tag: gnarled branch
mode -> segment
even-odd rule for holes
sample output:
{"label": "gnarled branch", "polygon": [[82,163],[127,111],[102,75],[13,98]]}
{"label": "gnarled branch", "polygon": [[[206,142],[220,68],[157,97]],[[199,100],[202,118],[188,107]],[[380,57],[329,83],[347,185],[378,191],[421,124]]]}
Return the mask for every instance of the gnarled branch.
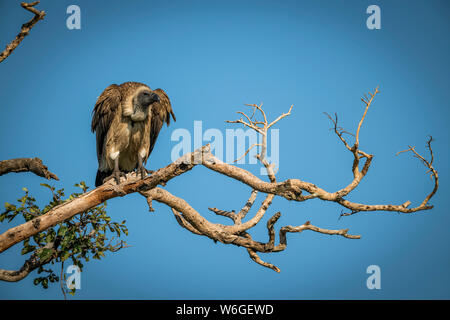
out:
{"label": "gnarled branch", "polygon": [[[334,125],[334,131],[353,156],[353,163],[352,167],[353,179],[348,185],[334,192],[330,192],[312,183],[296,179],[288,179],[281,182],[277,181],[273,163],[269,163],[266,157],[267,143],[267,135],[269,128],[285,117],[290,115],[293,107],[270,123],[261,105],[250,105],[254,112],[250,115],[243,112],[238,112],[243,118],[228,123],[239,123],[252,129],[263,136],[260,144],[254,145],[258,150],[256,157],[266,170],[269,181],[265,181],[242,168],[223,162],[214,156],[207,145],[183,156],[176,161],[158,170],[145,179],[140,179],[135,173],[130,173],[117,185],[114,180],[109,180],[103,185],[70,201],[64,203],[54,208],[45,214],[7,231],[0,235],[0,252],[29,237],[91,208],[109,199],[131,193],[138,192],[146,198],[151,211],[153,201],[160,202],[170,207],[179,225],[193,233],[224,243],[244,247],[253,261],[278,272],[281,270],[272,264],[263,261],[257,254],[283,251],[287,245],[287,233],[300,233],[307,230],[328,235],[338,235],[348,239],[359,239],[360,235],[350,235],[347,229],[326,229],[312,225],[309,221],[299,226],[284,226],[279,229],[279,243],[275,244],[276,232],[274,226],[282,213],[276,212],[267,222],[268,242],[254,241],[249,231],[257,225],[269,210],[273,199],[277,196],[290,200],[301,202],[313,199],[335,202],[352,211],[341,215],[346,216],[365,211],[391,211],[407,213],[431,209],[429,202],[438,189],[438,174],[433,165],[434,156],[431,144],[432,138],[428,139],[427,146],[430,153],[429,161],[417,152],[413,146],[401,152],[410,152],[425,165],[434,181],[434,188],[417,207],[410,208],[410,200],[398,205],[385,204],[375,205],[354,203],[345,199],[358,185],[369,170],[373,156],[359,149],[359,134],[368,110],[378,92],[378,88],[364,99],[365,109],[356,131],[354,145],[350,144],[343,135],[346,131],[338,125],[337,116],[333,118],[329,116]],[[197,165],[202,165],[211,170],[248,185],[252,190],[247,202],[237,213],[233,210],[227,211],[215,208],[209,208],[213,213],[229,218],[233,223],[229,225],[214,223],[205,218],[186,201],[159,187],[164,185],[173,178],[190,170]],[[258,193],[264,193],[265,197],[253,216],[244,221],[256,200]],[[255,114],[257,110],[262,117],[262,120],[257,120]],[[366,159],[360,169],[360,161]]]}
{"label": "gnarled branch", "polygon": [[102,203],[108,199],[154,188],[159,184],[163,184],[175,177],[185,172],[190,170],[195,166],[194,157],[202,157],[202,152],[209,152],[209,145],[201,148],[191,153],[185,155],[173,163],[155,172],[149,177],[142,179],[134,173],[129,173],[117,186],[114,181],[110,180],[101,186],[74,199],[66,202],[54,208],[45,214],[8,230],[0,235],[0,253],[17,243],[61,222],[71,218],[77,214],[84,212]]}
{"label": "gnarled branch", "polygon": [[34,8],[40,1],[34,1],[36,2],[28,3],[22,2],[21,5],[23,8],[33,13],[34,17],[29,21],[27,23],[23,24],[19,33],[11,43],[7,45],[4,51],[0,53],[0,63],[8,57],[18,46],[21,42],[29,33],[36,23],[40,20],[44,19],[46,13],[44,11],[40,11]]}
{"label": "gnarled branch", "polygon": [[53,173],[48,170],[47,166],[44,165],[41,159],[37,158],[19,158],[13,159],[0,161],[0,176],[12,172],[16,173],[23,172],[32,172],[37,175],[45,178],[49,180],[51,179],[58,180],[60,179]]}

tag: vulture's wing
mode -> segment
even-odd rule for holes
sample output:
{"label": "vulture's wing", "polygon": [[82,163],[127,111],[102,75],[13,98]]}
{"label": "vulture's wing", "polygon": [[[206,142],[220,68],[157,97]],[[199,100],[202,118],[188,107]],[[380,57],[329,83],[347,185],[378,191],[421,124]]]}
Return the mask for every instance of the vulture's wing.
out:
{"label": "vulture's wing", "polygon": [[121,94],[118,85],[112,84],[106,88],[98,98],[93,111],[91,130],[96,132],[97,151],[97,155],[99,163],[100,163],[102,157],[103,147],[106,135],[114,118],[114,116],[118,109],[121,101]]}
{"label": "vulture's wing", "polygon": [[160,98],[160,102],[154,103],[152,106],[152,111],[150,133],[150,145],[148,154],[147,158],[150,155],[153,149],[160,131],[164,123],[165,122],[169,127],[171,115],[175,122],[176,118],[173,112],[171,105],[170,100],[166,93],[161,89],[157,89],[152,92],[157,94]]}

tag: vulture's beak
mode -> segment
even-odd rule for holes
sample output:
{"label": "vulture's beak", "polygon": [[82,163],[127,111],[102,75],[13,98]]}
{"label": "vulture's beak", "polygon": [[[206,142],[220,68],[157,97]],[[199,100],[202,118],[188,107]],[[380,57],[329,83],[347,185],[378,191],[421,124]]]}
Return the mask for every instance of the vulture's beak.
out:
{"label": "vulture's beak", "polygon": [[152,93],[152,96],[151,97],[152,103],[159,102],[160,102],[160,98],[159,97],[156,93]]}

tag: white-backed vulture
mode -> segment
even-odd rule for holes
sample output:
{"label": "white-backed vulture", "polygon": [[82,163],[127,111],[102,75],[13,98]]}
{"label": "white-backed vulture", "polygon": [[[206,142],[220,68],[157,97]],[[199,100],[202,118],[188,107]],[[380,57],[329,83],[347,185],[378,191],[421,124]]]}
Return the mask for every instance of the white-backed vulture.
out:
{"label": "white-backed vulture", "polygon": [[104,180],[112,174],[119,184],[121,174],[137,169],[143,179],[147,172],[143,165],[147,160],[153,149],[164,122],[169,126],[171,115],[176,122],[168,95],[161,89],[151,90],[149,86],[136,82],[127,82],[120,85],[113,84],[107,87],[98,98],[93,111],[91,130],[96,133],[96,140],[98,164],[98,168],[95,185],[102,185]]}

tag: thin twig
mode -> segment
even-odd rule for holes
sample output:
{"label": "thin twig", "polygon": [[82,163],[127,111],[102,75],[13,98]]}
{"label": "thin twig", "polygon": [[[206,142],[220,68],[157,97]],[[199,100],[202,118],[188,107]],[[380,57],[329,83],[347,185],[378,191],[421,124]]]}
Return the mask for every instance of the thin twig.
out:
{"label": "thin twig", "polygon": [[36,2],[28,3],[22,2],[21,5],[23,8],[33,13],[34,17],[26,23],[22,25],[21,30],[14,40],[9,44],[6,47],[4,51],[0,53],[0,63],[6,59],[18,46],[21,42],[29,33],[36,23],[40,20],[44,19],[46,13],[44,11],[40,11],[34,8],[35,5],[39,4],[39,1],[34,1]]}

